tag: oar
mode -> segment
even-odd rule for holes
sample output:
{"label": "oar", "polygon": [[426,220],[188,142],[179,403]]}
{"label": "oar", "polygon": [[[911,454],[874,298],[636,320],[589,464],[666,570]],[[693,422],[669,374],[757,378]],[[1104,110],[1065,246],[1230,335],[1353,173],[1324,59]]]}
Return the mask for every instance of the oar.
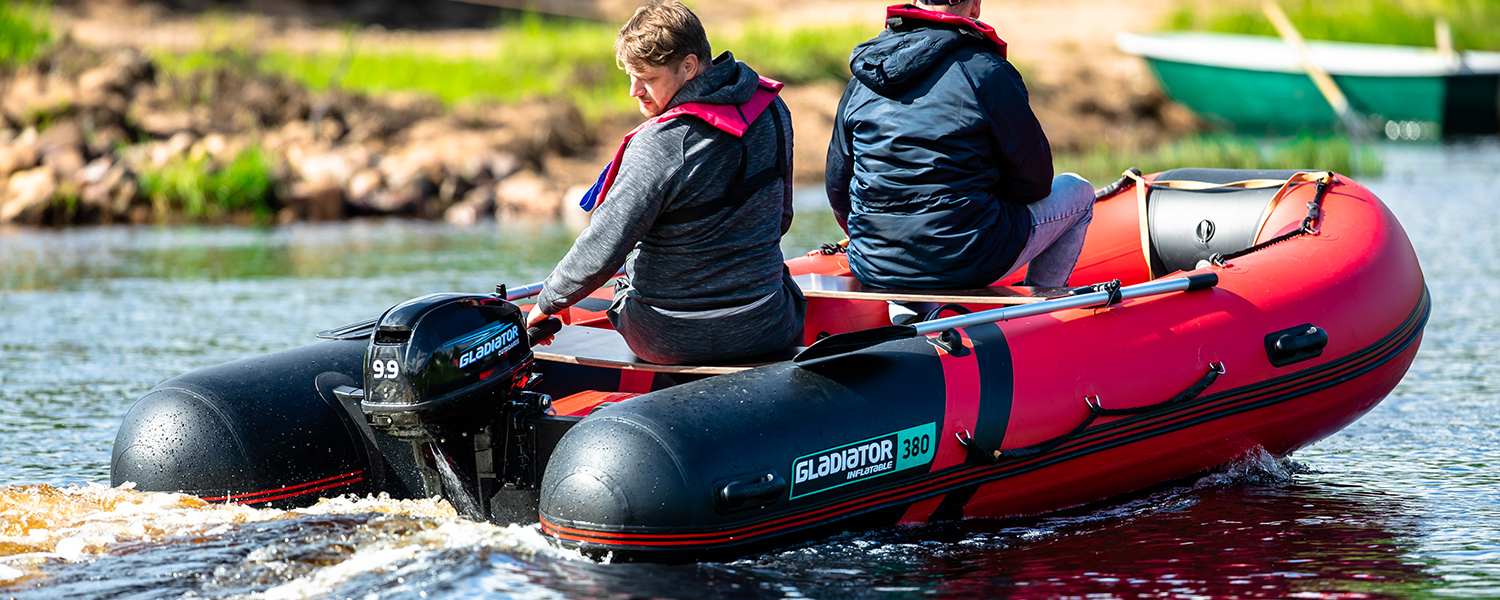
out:
{"label": "oar", "polygon": [[[535,296],[540,293],[544,285],[544,281],[530,284],[513,289],[505,288],[505,299],[512,302],[517,300],[529,298]],[[617,277],[622,275],[626,272],[622,266],[613,277]]]}
{"label": "oar", "polygon": [[1353,110],[1347,98],[1328,73],[1314,62],[1303,38],[1274,0],[1264,3],[1263,10],[1281,37],[1293,50],[1298,56],[1303,68],[1348,130],[1350,136],[1357,141],[1368,141],[1370,134],[1364,122]]}
{"label": "oar", "polygon": [[1071,309],[1088,307],[1135,298],[1176,292],[1208,289],[1218,285],[1218,276],[1214,273],[1200,273],[1181,278],[1154,281],[1109,291],[1092,292],[1034,303],[995,309],[918,323],[914,325],[893,325],[835,335],[817,341],[795,357],[794,362],[802,364],[830,358],[891,341],[940,332],[946,330]]}

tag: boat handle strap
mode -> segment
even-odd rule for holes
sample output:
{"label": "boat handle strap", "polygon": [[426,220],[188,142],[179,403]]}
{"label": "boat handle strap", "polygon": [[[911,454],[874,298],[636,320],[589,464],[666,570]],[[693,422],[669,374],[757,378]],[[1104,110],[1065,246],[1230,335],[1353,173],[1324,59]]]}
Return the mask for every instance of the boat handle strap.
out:
{"label": "boat handle strap", "polygon": [[967,450],[970,457],[984,463],[995,464],[1002,461],[1028,459],[1048,453],[1060,445],[1076,438],[1100,417],[1139,415],[1155,413],[1192,400],[1204,393],[1225,371],[1224,362],[1210,362],[1206,373],[1194,384],[1174,397],[1146,406],[1114,409],[1104,408],[1098,396],[1086,396],[1084,400],[1090,411],[1083,421],[1066,433],[1042,442],[1019,448],[1003,450],[991,450],[983,448],[969,436],[959,435],[959,441]]}
{"label": "boat handle strap", "polygon": [[1320,231],[1318,225],[1322,216],[1321,205],[1329,189],[1336,180],[1332,172],[1325,172],[1322,177],[1316,181],[1316,192],[1313,200],[1307,204],[1308,211],[1299,228],[1261,243],[1239,251],[1228,254],[1215,253],[1207,259],[1213,266],[1224,267],[1228,265],[1228,261],[1281,243],[1305,235],[1318,235]]}

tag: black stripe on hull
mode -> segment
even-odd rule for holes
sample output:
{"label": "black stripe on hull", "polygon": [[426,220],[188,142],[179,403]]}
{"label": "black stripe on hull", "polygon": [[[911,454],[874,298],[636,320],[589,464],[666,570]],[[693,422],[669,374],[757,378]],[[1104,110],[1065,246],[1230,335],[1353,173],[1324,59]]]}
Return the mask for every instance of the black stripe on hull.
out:
{"label": "black stripe on hull", "polygon": [[980,381],[980,404],[973,436],[981,448],[999,448],[1004,440],[1013,405],[1014,385],[1014,370],[1011,350],[1003,332],[996,323],[988,323],[964,329],[975,342]]}

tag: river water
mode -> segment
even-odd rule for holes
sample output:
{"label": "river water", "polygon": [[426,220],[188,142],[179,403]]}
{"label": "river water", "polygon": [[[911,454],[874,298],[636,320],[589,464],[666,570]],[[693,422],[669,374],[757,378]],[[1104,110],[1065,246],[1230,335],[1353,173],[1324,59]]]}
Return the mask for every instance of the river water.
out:
{"label": "river water", "polygon": [[[133,401],[157,383],[190,370],[314,341],[315,331],[376,315],[393,303],[434,291],[482,292],[543,278],[575,233],[553,224],[461,228],[407,221],[366,221],[269,229],[120,227],[0,231],[0,598],[909,598],[924,597],[1107,598],[1498,598],[1500,590],[1500,316],[1494,308],[1500,285],[1500,143],[1486,142],[1382,146],[1386,175],[1364,181],[1393,208],[1415,243],[1435,303],[1423,343],[1410,372],[1387,400],[1351,427],[1285,460],[1250,455],[1218,474],[1079,509],[1026,519],[976,520],[857,533],[728,563],[667,566],[596,563],[548,545],[533,527],[501,527],[460,519],[446,502],[343,497],[303,511],[256,510],[108,487],[110,451],[118,424]],[[790,255],[842,237],[811,191],[784,246]]]}

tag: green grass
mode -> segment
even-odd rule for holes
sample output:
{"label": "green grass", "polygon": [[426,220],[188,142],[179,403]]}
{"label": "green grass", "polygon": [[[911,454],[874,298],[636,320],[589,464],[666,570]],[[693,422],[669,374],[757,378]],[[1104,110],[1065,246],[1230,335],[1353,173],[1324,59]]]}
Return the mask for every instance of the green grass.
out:
{"label": "green grass", "polygon": [[52,34],[48,21],[49,10],[47,5],[28,2],[14,2],[10,0],[0,0],[0,66],[12,66],[27,63],[44,49],[51,40]]}
{"label": "green grass", "polygon": [[1102,186],[1118,178],[1125,169],[1134,166],[1148,173],[1183,167],[1249,169],[1306,169],[1329,170],[1353,176],[1372,176],[1380,174],[1383,168],[1378,156],[1372,148],[1355,146],[1346,138],[1339,136],[1302,136],[1291,140],[1263,141],[1219,135],[1191,137],[1165,144],[1152,150],[1138,151],[1127,149],[1101,148],[1082,153],[1061,153],[1055,156],[1055,171],[1078,173],[1097,186]]}
{"label": "green grass", "polygon": [[878,34],[880,30],[857,24],[801,28],[784,30],[770,24],[746,26],[738,35],[724,35],[713,39],[716,52],[728,50],[763,75],[788,83],[807,83],[819,81],[830,81],[842,84],[850,78],[849,57],[854,47]]}
{"label": "green grass", "polygon": [[[1283,0],[1280,5],[1304,37],[1309,39],[1432,47],[1436,44],[1435,22],[1438,17],[1446,18],[1452,29],[1454,46],[1460,50],[1500,50],[1500,3],[1495,0]],[[1278,34],[1262,12],[1260,1],[1206,4],[1192,0],[1183,0],[1168,18],[1164,28],[1171,30],[1195,30],[1273,36]]]}
{"label": "green grass", "polygon": [[224,215],[246,213],[253,215],[257,223],[268,224],[274,215],[271,208],[276,184],[272,169],[272,161],[265,151],[258,147],[251,147],[242,152],[227,164],[220,166],[207,157],[176,159],[162,167],[143,170],[138,176],[142,194],[150,198],[157,215],[180,214],[191,220],[215,219]]}
{"label": "green grass", "polygon": [[[362,44],[357,31],[351,30],[344,51],[309,54],[273,51],[254,59],[254,68],[292,78],[317,91],[337,87],[354,92],[376,94],[408,90],[424,91],[448,103],[484,99],[513,102],[535,97],[570,99],[591,121],[605,115],[634,112],[635,102],[628,97],[628,78],[616,66],[612,49],[617,25],[572,20],[544,19],[533,14],[495,28],[499,49],[494,57],[454,57],[413,49],[375,48]],[[781,30],[768,26],[746,26],[737,33],[710,34],[716,52],[729,50],[762,74],[791,84],[819,81],[845,82],[849,76],[848,55],[853,46],[877,33],[862,26],[827,26]],[[248,52],[230,47],[178,55],[160,55],[155,58],[167,73],[179,74],[233,64]]]}
{"label": "green grass", "polygon": [[607,110],[628,110],[630,105],[624,78],[615,76],[612,48],[615,29],[589,22],[545,20],[534,16],[497,30],[500,48],[495,57],[453,57],[409,49],[380,49],[361,45],[357,33],[353,32],[344,52],[302,55],[279,51],[266,55],[260,65],[269,72],[286,75],[318,91],[336,86],[351,91],[374,94],[404,90],[423,90],[449,103],[473,99],[493,99],[510,103],[531,97],[569,98],[594,117]]}

